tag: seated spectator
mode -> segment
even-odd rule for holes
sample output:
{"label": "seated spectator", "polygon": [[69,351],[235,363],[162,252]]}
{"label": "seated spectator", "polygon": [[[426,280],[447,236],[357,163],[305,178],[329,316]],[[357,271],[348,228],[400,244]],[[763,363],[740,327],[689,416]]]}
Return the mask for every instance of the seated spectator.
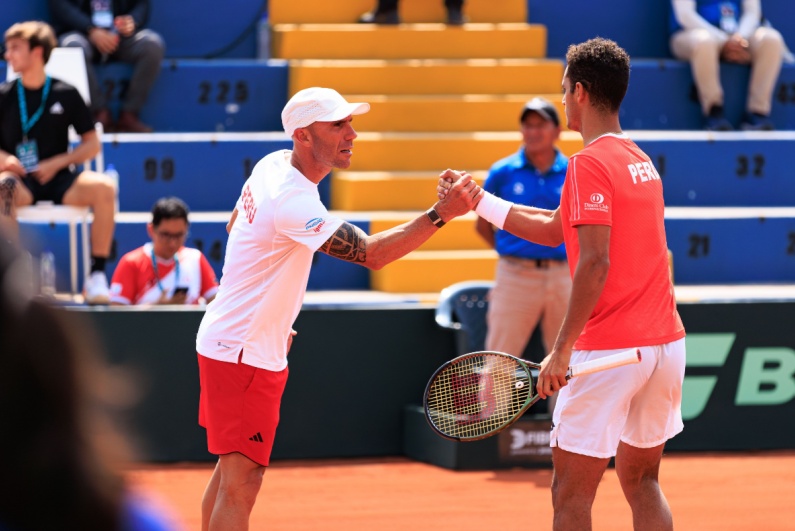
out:
{"label": "seated spectator", "polygon": [[[97,156],[101,146],[89,110],[77,89],[62,81],[52,78],[45,73],[45,66],[56,43],[53,28],[42,22],[30,21],[12,25],[5,33],[5,59],[20,78],[0,84],[0,224],[4,225],[12,238],[17,235],[16,208],[40,201],[48,201],[58,204],[91,207],[94,217],[91,229],[91,274],[84,284],[85,301],[91,304],[107,304],[109,300],[108,282],[104,270],[113,239],[116,189],[115,183],[104,175],[91,171],[76,172],[73,168]],[[69,126],[80,136],[80,143],[73,150],[69,149]]]}
{"label": "seated spectator", "polygon": [[780,71],[785,47],[781,34],[773,28],[761,26],[761,0],[672,0],[673,12],[670,45],[672,53],[677,59],[690,61],[707,129],[719,131],[732,130],[732,125],[724,116],[724,94],[720,83],[719,68],[720,61],[752,65],[745,116],[741,127],[745,130],[772,130],[774,127],[770,117],[773,90]]}
{"label": "seated spectator", "polygon": [[24,288],[31,285],[29,265],[7,242],[0,240],[0,334],[3,344],[0,360],[0,414],[4,436],[0,438],[0,451],[4,457],[0,463],[0,529],[10,531],[63,530],[100,531],[175,531],[182,528],[168,509],[138,487],[131,487],[122,475],[131,455],[128,435],[117,428],[119,414],[136,392],[120,375],[118,370],[111,371],[102,358],[92,328],[85,315],[49,306],[41,299],[33,298]]}
{"label": "seated spectator", "polygon": [[111,303],[115,305],[166,304],[199,304],[200,298],[209,303],[215,296],[218,286],[214,271],[207,260],[199,250],[183,246],[188,234],[189,225],[187,204],[177,198],[171,197],[158,200],[152,210],[152,222],[147,225],[147,230],[152,241],[124,255],[115,270],[111,287]]}
{"label": "seated spectator", "polygon": [[[139,114],[160,71],[165,49],[162,37],[154,31],[144,28],[149,15],[149,0],[49,0],[52,23],[58,34],[60,45],[66,47],[73,46],[82,48],[85,54],[92,108],[96,121],[101,122],[106,131],[129,132],[151,132],[152,128],[139,120]],[[94,62],[117,61],[131,63],[134,67],[117,122],[113,123],[112,117],[97,79]]]}
{"label": "seated spectator", "polygon": [[[358,22],[363,23],[371,23],[393,25],[401,23],[398,11],[398,4],[399,0],[378,0],[376,8],[372,11],[361,16]],[[454,25],[461,25],[465,23],[465,18],[462,12],[462,7],[465,0],[443,0],[447,11],[447,24]]]}

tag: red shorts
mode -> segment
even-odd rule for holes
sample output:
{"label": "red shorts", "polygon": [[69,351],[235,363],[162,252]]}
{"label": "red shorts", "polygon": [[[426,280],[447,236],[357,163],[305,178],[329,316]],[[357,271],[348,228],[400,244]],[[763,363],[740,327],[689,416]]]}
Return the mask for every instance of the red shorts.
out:
{"label": "red shorts", "polygon": [[279,418],[280,403],[288,375],[287,367],[278,373],[240,363],[231,363],[215,360],[198,354],[201,391],[199,409],[199,424],[207,430],[208,451],[216,456],[238,452],[261,465],[268,466]]}

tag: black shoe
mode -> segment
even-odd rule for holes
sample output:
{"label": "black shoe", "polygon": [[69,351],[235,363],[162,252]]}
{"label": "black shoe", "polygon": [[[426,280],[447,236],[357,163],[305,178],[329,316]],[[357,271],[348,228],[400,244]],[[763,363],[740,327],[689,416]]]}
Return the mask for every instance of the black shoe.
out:
{"label": "black shoe", "polygon": [[757,113],[747,113],[744,118],[741,128],[742,130],[751,131],[770,131],[774,129],[774,125],[769,116]]}
{"label": "black shoe", "polygon": [[447,12],[447,25],[462,25],[467,21],[462,12],[460,8],[449,8]]}
{"label": "black shoe", "polygon": [[729,131],[733,130],[731,123],[725,118],[723,108],[724,107],[716,105],[711,108],[708,115],[705,118],[705,128],[709,131]]}
{"label": "black shoe", "polygon": [[374,11],[363,14],[358,20],[358,23],[393,25],[401,24],[400,18],[397,10],[391,10],[393,11],[382,12]]}

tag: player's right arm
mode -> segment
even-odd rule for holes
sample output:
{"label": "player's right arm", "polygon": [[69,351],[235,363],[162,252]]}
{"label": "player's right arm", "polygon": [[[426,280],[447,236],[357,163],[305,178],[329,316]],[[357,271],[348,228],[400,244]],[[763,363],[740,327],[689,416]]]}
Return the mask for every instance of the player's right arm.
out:
{"label": "player's right arm", "polygon": [[[506,201],[488,192],[483,191],[476,205],[476,213],[487,222],[528,241],[543,245],[556,247],[563,243],[563,233],[559,208],[553,211]],[[439,198],[445,198],[462,174],[448,170],[441,174],[437,188],[437,194]]]}
{"label": "player's right arm", "polygon": [[563,234],[560,213],[560,208],[553,211],[514,203],[506,217],[503,229],[528,241],[547,246],[556,247],[563,243]]}
{"label": "player's right arm", "polygon": [[[427,215],[423,214],[413,220],[373,235],[368,235],[362,230],[347,222],[343,222],[335,232],[318,250],[336,258],[362,265],[368,268],[377,270],[415,250],[432,236],[439,228],[433,224]],[[446,222],[471,211],[483,191],[468,175],[454,183],[445,198],[437,202],[433,207],[442,220]]]}

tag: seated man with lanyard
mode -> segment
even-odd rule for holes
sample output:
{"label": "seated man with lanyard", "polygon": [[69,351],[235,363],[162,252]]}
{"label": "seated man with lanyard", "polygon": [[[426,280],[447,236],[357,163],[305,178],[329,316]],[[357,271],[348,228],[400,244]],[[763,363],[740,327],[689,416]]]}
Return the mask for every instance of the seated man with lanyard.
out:
{"label": "seated man with lanyard", "polygon": [[187,205],[177,197],[158,199],[152,210],[152,222],[147,224],[147,231],[153,241],[124,255],[114,272],[111,285],[111,304],[117,305],[168,304],[198,304],[203,300],[208,303],[215,297],[218,285],[214,271],[200,250],[184,247],[189,226]]}
{"label": "seated man with lanyard", "polygon": [[[56,42],[52,28],[43,22],[30,21],[14,24],[5,32],[6,59],[20,79],[0,83],[0,227],[5,227],[8,239],[17,240],[19,233],[16,208],[44,201],[65,205],[91,208],[93,215],[91,226],[91,255],[90,274],[84,283],[85,301],[90,304],[107,304],[109,297],[105,263],[110,253],[114,230],[116,185],[108,176],[86,169],[78,173],[75,167],[95,157],[100,150],[101,143],[87,106],[77,90],[71,85],[46,75],[45,68]],[[69,150],[69,126],[80,136],[80,143]]]}

